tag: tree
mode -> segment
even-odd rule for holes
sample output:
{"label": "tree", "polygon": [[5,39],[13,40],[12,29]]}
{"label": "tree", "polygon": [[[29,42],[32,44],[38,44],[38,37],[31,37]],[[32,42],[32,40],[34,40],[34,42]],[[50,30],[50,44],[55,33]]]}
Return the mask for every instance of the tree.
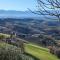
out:
{"label": "tree", "polygon": [[[60,0],[37,0],[38,5],[37,8],[38,6],[38,11],[36,13],[39,15],[44,15],[45,18],[49,18],[46,16],[48,15],[51,17],[49,19],[57,20],[60,21],[60,10],[59,12],[60,8]],[[54,18],[53,19],[53,17],[54,17]]]}

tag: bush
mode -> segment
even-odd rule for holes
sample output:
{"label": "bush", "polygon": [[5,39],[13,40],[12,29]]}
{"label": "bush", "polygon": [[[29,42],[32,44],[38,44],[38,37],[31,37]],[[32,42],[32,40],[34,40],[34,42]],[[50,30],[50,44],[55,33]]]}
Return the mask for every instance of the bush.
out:
{"label": "bush", "polygon": [[60,58],[60,49],[57,49],[56,52],[57,57]]}
{"label": "bush", "polygon": [[11,45],[1,42],[0,43],[0,60],[35,60],[35,58],[29,55],[23,54],[20,48],[18,48],[15,46]]}
{"label": "bush", "polygon": [[48,48],[50,52],[50,53],[55,54],[59,59],[60,57],[60,48],[57,48],[53,46],[54,47],[50,46]]}
{"label": "bush", "polygon": [[0,43],[0,60],[22,60],[22,56],[21,58],[22,54],[21,53],[20,48],[14,47],[16,46],[9,45],[5,43]]}
{"label": "bush", "polygon": [[51,46],[48,47],[48,48],[50,52],[50,53],[54,54],[54,48]]}

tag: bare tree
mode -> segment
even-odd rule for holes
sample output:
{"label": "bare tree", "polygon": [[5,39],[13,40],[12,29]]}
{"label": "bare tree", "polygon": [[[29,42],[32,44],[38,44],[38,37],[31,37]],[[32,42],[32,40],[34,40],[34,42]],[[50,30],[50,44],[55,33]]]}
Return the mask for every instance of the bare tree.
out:
{"label": "bare tree", "polygon": [[[37,0],[38,6],[37,4],[38,10],[37,12],[32,12],[39,15],[44,15],[44,17],[50,19],[54,20],[58,20],[59,23],[60,19],[60,10],[59,12],[60,8],[60,0]],[[30,8],[29,10],[31,11]],[[48,16],[47,17],[47,15],[48,15]],[[48,17],[49,16],[51,17]]]}
{"label": "bare tree", "polygon": [[38,9],[40,14],[41,13],[43,15],[47,14],[47,15],[51,16],[51,19],[53,15],[54,18],[55,17],[57,17],[52,19],[56,20],[60,21],[60,10],[59,12],[60,8],[60,0],[37,0],[38,4]]}

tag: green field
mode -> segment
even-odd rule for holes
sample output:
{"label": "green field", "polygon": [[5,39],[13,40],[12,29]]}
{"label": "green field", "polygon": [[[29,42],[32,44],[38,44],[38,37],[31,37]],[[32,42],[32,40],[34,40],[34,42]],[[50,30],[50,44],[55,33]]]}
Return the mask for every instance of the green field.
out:
{"label": "green field", "polygon": [[25,44],[25,51],[30,54],[41,60],[60,60],[54,55],[50,54],[48,49],[44,48],[31,44]]}

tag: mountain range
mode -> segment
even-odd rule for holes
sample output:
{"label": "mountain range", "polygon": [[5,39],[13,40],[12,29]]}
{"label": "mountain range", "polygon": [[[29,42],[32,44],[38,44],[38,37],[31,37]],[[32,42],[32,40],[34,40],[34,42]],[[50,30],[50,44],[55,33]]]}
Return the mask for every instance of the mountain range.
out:
{"label": "mountain range", "polygon": [[21,11],[9,10],[0,10],[0,18],[8,18],[6,17],[11,18],[28,18],[35,17],[33,18],[38,17],[40,17],[38,15],[33,13],[29,11]]}

